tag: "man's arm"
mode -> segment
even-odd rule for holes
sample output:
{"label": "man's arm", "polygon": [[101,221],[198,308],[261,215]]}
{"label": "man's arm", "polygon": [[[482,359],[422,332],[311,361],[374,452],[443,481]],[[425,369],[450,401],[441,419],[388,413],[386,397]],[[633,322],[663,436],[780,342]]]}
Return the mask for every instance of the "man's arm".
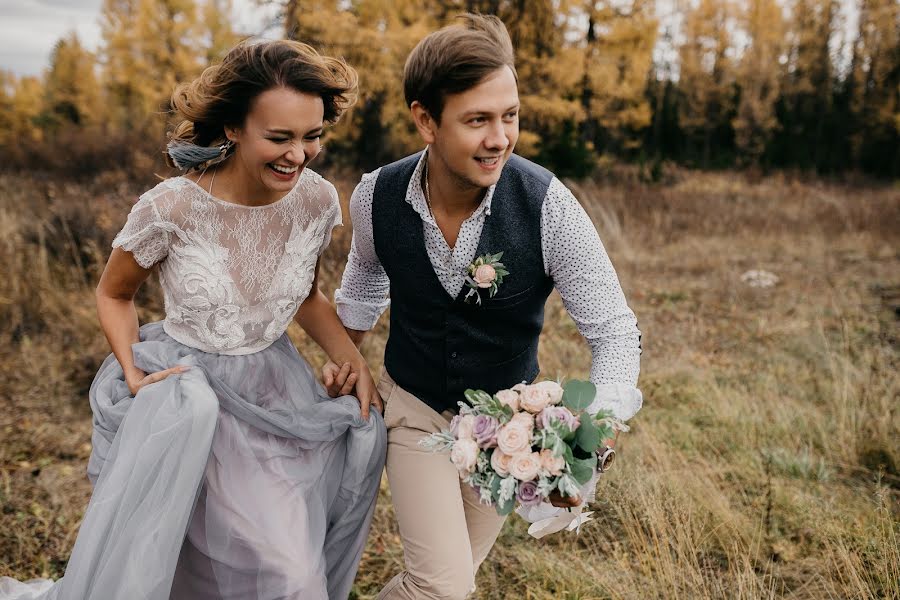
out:
{"label": "man's arm", "polygon": [[611,410],[616,417],[622,420],[630,419],[642,406],[642,395],[636,387],[640,366],[640,335],[634,313],[628,306],[618,278],[594,226],[589,217],[573,195],[559,180],[554,179],[549,188],[542,212],[542,240],[546,272],[553,280],[567,310],[591,348],[592,360],[590,379],[597,387],[597,396],[588,410],[593,413],[600,409]]}

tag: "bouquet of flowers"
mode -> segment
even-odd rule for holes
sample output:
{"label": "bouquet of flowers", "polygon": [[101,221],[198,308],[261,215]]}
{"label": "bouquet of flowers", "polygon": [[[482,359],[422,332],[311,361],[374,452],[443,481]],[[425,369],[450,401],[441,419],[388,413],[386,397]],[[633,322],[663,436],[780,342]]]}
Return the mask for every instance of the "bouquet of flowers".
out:
{"label": "bouquet of flowers", "polygon": [[482,502],[494,506],[499,514],[508,515],[517,506],[534,506],[546,500],[557,490],[563,496],[578,496],[580,488],[591,480],[596,470],[606,471],[616,455],[602,443],[618,430],[626,430],[625,426],[608,412],[602,411],[592,416],[585,411],[595,397],[595,386],[588,381],[571,380],[564,387],[550,380],[530,385],[520,384],[492,395],[480,390],[466,390],[465,396],[469,403],[459,402],[460,412],[452,419],[449,430],[427,436],[421,443],[434,451],[449,451],[451,460],[458,470],[461,479],[477,491]]}

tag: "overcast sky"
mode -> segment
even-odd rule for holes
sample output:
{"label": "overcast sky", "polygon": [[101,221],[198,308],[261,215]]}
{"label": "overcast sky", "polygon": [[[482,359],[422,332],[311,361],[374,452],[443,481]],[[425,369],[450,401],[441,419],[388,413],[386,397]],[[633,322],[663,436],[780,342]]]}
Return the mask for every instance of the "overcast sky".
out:
{"label": "overcast sky", "polygon": [[[19,75],[39,75],[48,64],[50,53],[55,43],[68,32],[74,29],[84,45],[95,51],[101,41],[98,20],[103,0],[0,0],[0,69],[9,70]],[[233,0],[235,22],[246,32],[261,32],[271,22],[274,15],[272,9],[261,9],[255,5],[253,0]]]}
{"label": "overcast sky", "polygon": [[[74,29],[85,46],[93,50],[97,49],[100,43],[100,34],[98,22],[102,0],[0,0],[0,69],[10,70],[18,75],[39,75],[48,64],[50,53],[55,43],[68,32]],[[240,30],[248,33],[263,34],[267,37],[279,37],[280,29],[271,27],[277,12],[277,7],[258,8],[253,0],[232,0],[234,8],[234,21]],[[857,12],[854,0],[841,0],[846,19],[844,34],[849,37],[856,27]],[[677,28],[680,20],[671,0],[657,0],[663,23],[671,23]],[[660,44],[656,47],[657,57],[673,61],[678,54],[675,50]],[[849,46],[845,46],[842,63],[845,68],[849,60]]]}

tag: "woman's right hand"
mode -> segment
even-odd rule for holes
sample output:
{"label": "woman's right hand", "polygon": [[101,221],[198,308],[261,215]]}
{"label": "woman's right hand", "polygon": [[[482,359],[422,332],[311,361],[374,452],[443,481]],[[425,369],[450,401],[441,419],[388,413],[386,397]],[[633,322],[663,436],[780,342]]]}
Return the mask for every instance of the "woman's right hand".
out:
{"label": "woman's right hand", "polygon": [[148,374],[136,369],[133,374],[126,377],[126,382],[133,397],[136,396],[139,390],[146,385],[162,381],[170,375],[183,373],[191,368],[188,366],[179,365],[168,369]]}

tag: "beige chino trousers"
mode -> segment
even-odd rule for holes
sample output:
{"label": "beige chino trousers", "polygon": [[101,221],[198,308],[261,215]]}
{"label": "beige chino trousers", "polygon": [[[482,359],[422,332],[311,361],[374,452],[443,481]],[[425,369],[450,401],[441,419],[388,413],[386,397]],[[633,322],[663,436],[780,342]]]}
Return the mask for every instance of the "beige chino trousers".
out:
{"label": "beige chino trousers", "polygon": [[405,569],[390,580],[378,596],[378,600],[464,599],[474,590],[475,573],[495,542],[505,519],[497,514],[493,507],[480,504],[477,495],[470,486],[460,481],[457,471],[446,453],[434,453],[420,446],[418,442],[429,434],[448,428],[452,415],[449,411],[439,414],[420,400],[396,384],[383,370],[378,390],[385,403],[384,419],[388,433],[386,470],[404,551]]}

